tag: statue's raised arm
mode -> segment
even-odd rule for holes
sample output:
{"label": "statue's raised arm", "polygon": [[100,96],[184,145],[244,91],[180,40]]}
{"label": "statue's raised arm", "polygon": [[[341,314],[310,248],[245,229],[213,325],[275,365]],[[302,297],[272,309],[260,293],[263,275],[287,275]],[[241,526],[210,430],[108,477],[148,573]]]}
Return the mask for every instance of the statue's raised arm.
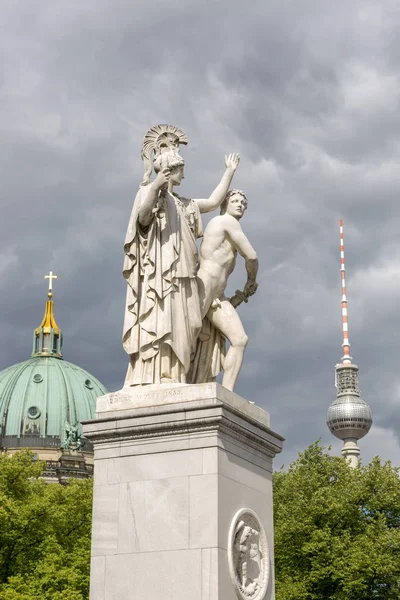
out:
{"label": "statue's raised arm", "polygon": [[225,156],[225,161],[226,169],[222,177],[220,182],[212,193],[208,199],[195,199],[198,205],[201,213],[206,213],[218,209],[226,196],[234,174],[240,162],[240,156],[236,153],[232,153]]}

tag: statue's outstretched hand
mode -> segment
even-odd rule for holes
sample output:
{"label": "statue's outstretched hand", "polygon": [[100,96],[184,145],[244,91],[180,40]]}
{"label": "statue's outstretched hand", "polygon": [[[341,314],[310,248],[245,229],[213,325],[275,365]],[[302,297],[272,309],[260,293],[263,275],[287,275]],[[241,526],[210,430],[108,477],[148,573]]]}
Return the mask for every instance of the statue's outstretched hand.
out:
{"label": "statue's outstretched hand", "polygon": [[247,297],[254,295],[256,293],[258,286],[258,285],[255,281],[253,282],[247,282],[243,291],[244,295]]}
{"label": "statue's outstretched hand", "polygon": [[233,307],[236,308],[243,302],[247,303],[250,296],[254,295],[259,285],[255,282],[247,282],[243,291],[236,290],[235,295],[230,298],[229,300]]}
{"label": "statue's outstretched hand", "polygon": [[228,155],[225,155],[225,163],[226,167],[234,172],[235,172],[238,166],[240,161],[240,157],[238,153],[232,153]]}

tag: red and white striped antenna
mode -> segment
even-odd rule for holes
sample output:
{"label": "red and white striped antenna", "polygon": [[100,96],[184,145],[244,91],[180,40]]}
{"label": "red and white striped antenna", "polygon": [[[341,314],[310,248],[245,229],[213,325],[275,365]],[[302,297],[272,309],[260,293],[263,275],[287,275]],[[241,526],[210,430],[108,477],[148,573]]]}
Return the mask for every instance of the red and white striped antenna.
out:
{"label": "red and white striped antenna", "polygon": [[342,345],[343,351],[342,363],[352,363],[352,358],[350,355],[350,346],[348,332],[348,323],[347,300],[346,292],[345,271],[344,248],[343,221],[344,220],[340,219],[340,243],[341,273],[342,295],[342,321],[343,341]]}

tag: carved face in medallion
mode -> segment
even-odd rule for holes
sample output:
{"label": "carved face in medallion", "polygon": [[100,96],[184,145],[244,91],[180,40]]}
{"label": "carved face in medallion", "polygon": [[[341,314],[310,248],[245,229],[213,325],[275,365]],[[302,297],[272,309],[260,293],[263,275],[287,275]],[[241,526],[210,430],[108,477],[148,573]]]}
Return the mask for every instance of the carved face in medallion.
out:
{"label": "carved face in medallion", "polygon": [[236,589],[236,593],[240,600],[262,600],[266,592],[268,586],[270,570],[268,546],[265,531],[256,513],[249,509],[242,509],[235,516],[231,524],[228,543],[228,558],[231,577]]}

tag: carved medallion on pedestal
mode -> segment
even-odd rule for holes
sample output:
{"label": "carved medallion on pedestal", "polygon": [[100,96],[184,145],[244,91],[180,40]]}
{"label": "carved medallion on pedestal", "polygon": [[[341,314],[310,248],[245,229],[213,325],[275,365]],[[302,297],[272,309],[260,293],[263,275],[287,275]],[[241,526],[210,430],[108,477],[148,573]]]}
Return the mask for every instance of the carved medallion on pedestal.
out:
{"label": "carved medallion on pedestal", "polygon": [[231,578],[236,590],[237,595],[240,600],[262,600],[267,590],[270,574],[270,560],[267,539],[264,528],[257,514],[250,509],[241,509],[234,517],[231,524],[228,541],[228,559]]}

